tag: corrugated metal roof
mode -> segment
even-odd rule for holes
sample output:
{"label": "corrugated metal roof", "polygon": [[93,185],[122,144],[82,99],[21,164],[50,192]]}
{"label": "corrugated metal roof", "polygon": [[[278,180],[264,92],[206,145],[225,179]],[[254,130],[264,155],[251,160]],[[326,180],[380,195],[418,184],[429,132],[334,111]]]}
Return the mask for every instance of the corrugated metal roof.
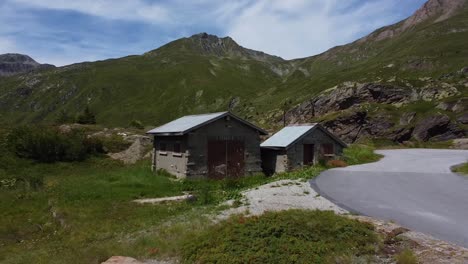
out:
{"label": "corrugated metal roof", "polygon": [[185,116],[165,124],[161,126],[151,130],[146,133],[150,134],[162,134],[183,133],[194,128],[199,126],[214,119],[216,119],[226,114],[228,112],[220,112],[216,113],[196,115]]}
{"label": "corrugated metal roof", "polygon": [[286,148],[313,128],[314,128],[316,124],[309,125],[303,125],[291,126],[285,127],[271,137],[261,144],[261,147],[268,148]]}

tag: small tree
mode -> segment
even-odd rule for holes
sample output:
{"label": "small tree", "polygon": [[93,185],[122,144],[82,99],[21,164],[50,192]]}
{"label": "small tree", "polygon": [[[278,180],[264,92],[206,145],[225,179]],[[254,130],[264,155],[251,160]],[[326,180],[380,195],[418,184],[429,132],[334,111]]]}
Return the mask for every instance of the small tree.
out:
{"label": "small tree", "polygon": [[96,120],[95,115],[90,109],[88,105],[81,114],[78,115],[77,119],[77,123],[82,124],[96,124]]}

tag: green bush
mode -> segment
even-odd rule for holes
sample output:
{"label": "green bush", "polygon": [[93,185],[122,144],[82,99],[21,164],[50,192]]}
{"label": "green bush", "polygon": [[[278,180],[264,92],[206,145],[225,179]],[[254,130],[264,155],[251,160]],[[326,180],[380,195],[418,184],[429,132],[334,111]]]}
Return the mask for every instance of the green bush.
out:
{"label": "green bush", "polygon": [[374,162],[378,161],[381,157],[381,155],[374,153],[374,148],[370,146],[365,145],[361,145],[355,144],[356,145],[351,145],[343,150],[344,154],[344,159],[348,165],[353,165],[367,163]]}
{"label": "green bush", "polygon": [[113,134],[109,136],[99,136],[91,137],[95,140],[101,142],[102,145],[105,152],[109,152],[113,153],[120,152],[127,149],[131,144],[131,142],[126,141],[122,136],[115,134]]}
{"label": "green bush", "polygon": [[139,129],[144,129],[144,127],[143,123],[139,120],[132,120],[130,123],[130,127],[133,127]]}
{"label": "green bush", "polygon": [[407,249],[406,249],[403,251],[395,256],[396,263],[399,264],[417,264],[418,262],[417,258],[411,250]]}
{"label": "green bush", "polygon": [[11,131],[7,137],[7,141],[8,149],[14,153],[17,157],[35,160],[40,162],[49,163],[60,161],[81,161],[85,159],[91,154],[103,152],[102,143],[96,140],[88,139],[82,131],[74,130],[67,133],[62,133],[55,128],[43,127],[29,127],[25,126],[16,128]]}
{"label": "green bush", "polygon": [[268,212],[261,216],[248,217],[240,216],[233,217],[201,232],[194,237],[187,239],[182,248],[182,258],[187,263],[326,263],[332,261],[338,256],[353,255],[374,255],[377,249],[378,239],[371,225],[358,222],[358,221],[335,215],[333,212],[292,210],[281,212]]}
{"label": "green bush", "polygon": [[96,120],[94,112],[92,112],[88,106],[87,106],[83,112],[77,116],[77,118],[76,122],[80,124],[96,124]]}

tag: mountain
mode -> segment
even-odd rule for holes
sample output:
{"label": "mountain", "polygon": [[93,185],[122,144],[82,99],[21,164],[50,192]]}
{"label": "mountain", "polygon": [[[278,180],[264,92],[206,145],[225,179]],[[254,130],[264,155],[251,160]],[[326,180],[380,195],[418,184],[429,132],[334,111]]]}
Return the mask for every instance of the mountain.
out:
{"label": "mountain", "polygon": [[126,126],[135,118],[149,125],[157,125],[182,115],[231,109],[238,114],[252,120],[267,128],[275,129],[282,125],[283,108],[288,108],[287,121],[291,123],[320,121],[349,142],[369,138],[386,138],[400,142],[411,139],[422,140],[442,140],[465,136],[466,132],[468,85],[468,48],[468,17],[467,0],[430,0],[411,17],[396,24],[379,29],[365,37],[347,45],[336,47],[322,54],[302,59],[288,60],[242,47],[229,37],[222,38],[204,33],[177,40],[141,55],[88,63],[82,63],[47,70],[0,78],[0,122],[5,124],[20,123],[53,122],[61,111],[74,116],[88,106],[96,113],[98,123],[115,126]]}
{"label": "mountain", "polygon": [[40,69],[52,68],[55,66],[48,64],[40,64],[27,55],[11,53],[5,54],[0,55],[0,76],[8,76],[23,73],[29,72],[33,70]]}

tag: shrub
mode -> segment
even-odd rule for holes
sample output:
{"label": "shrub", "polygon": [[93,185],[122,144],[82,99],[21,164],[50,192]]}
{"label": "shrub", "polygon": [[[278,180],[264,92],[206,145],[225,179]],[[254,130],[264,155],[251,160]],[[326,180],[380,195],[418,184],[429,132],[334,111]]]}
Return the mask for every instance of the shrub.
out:
{"label": "shrub", "polygon": [[115,134],[113,134],[109,136],[97,136],[91,137],[95,140],[101,142],[103,149],[104,152],[109,152],[113,153],[120,152],[127,149],[131,144],[131,142],[126,141],[122,136]]}
{"label": "shrub", "polygon": [[130,127],[133,127],[139,129],[144,129],[144,126],[142,122],[138,120],[132,120],[130,123]]}
{"label": "shrub", "polygon": [[406,249],[403,251],[395,256],[396,263],[399,264],[417,264],[418,262],[417,258],[414,254],[412,250],[408,249]]}
{"label": "shrub", "polygon": [[326,165],[326,166],[331,168],[338,167],[345,167],[349,165],[344,161],[340,160],[329,160]]}
{"label": "shrub", "polygon": [[96,124],[96,121],[95,114],[91,111],[89,107],[87,106],[83,112],[77,116],[77,118],[76,122],[80,124]]}
{"label": "shrub", "polygon": [[363,145],[352,145],[343,150],[344,154],[344,158],[348,165],[353,165],[378,161],[381,157],[381,155],[374,153],[374,148],[369,146]]}
{"label": "shrub", "polygon": [[235,216],[201,232],[194,237],[189,236],[181,249],[183,260],[187,263],[323,263],[336,256],[351,255],[372,255],[376,253],[378,240],[371,225],[358,222],[358,221],[335,215],[333,212],[292,210],[281,212],[268,212],[260,216],[247,217],[241,216]]}
{"label": "shrub", "polygon": [[49,163],[60,161],[80,161],[86,159],[89,154],[99,153],[103,150],[100,142],[88,139],[82,131],[74,130],[67,133],[62,133],[55,128],[41,127],[20,127],[15,129],[8,135],[7,140],[8,148],[17,156],[21,158],[32,159],[40,162]]}

